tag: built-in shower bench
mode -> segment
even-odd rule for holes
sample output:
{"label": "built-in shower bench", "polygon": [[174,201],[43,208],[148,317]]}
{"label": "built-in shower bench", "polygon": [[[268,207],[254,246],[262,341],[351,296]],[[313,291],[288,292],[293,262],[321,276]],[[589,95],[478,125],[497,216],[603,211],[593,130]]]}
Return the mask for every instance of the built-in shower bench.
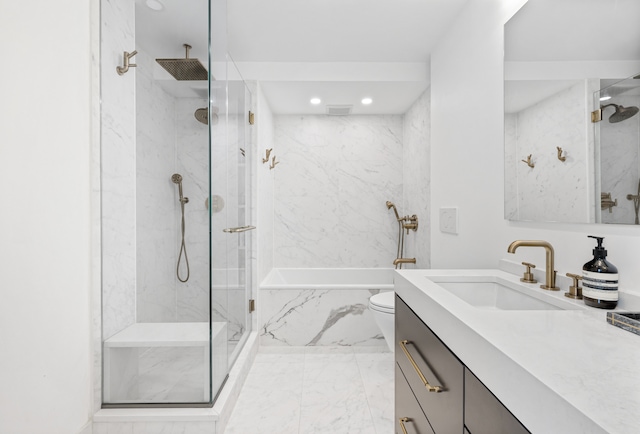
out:
{"label": "built-in shower bench", "polygon": [[138,380],[141,374],[139,363],[141,351],[146,351],[152,348],[160,348],[199,347],[201,350],[204,375],[203,382],[203,396],[205,401],[209,401],[209,386],[211,373],[208,368],[211,351],[209,347],[210,335],[212,340],[213,349],[226,348],[226,322],[213,322],[210,331],[209,322],[181,322],[179,323],[134,323],[104,341],[104,383],[104,403],[132,402],[136,400]]}

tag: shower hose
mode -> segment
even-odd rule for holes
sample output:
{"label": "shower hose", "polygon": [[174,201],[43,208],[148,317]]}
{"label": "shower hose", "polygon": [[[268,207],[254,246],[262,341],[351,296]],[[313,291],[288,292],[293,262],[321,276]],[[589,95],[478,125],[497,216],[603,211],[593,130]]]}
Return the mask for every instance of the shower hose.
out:
{"label": "shower hose", "polygon": [[[177,259],[176,273],[178,280],[183,283],[188,281],[190,274],[189,260],[188,259],[185,242],[185,204],[186,200],[181,197],[180,201],[181,205],[181,243],[178,260]],[[184,254],[184,261],[185,259],[186,269],[187,273],[184,279],[181,278],[180,273],[180,265]]]}

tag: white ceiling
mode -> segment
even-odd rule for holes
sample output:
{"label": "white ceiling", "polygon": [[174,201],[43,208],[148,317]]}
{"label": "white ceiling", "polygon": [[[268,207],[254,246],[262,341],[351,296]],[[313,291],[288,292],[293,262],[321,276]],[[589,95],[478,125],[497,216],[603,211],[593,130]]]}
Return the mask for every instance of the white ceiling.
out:
{"label": "white ceiling", "polygon": [[529,0],[505,26],[505,56],[508,61],[602,61],[636,60],[640,59],[640,24],[640,0]]}
{"label": "white ceiling", "polygon": [[[529,0],[505,26],[505,59],[507,63],[505,90],[505,112],[517,112],[577,83],[575,79],[594,78],[618,78],[612,82],[639,72],[640,56],[640,0]],[[638,84],[630,80],[626,87],[638,88]],[[531,79],[523,79],[517,75],[524,72]],[[617,92],[623,92],[622,85],[617,85]]]}
{"label": "white ceiling", "polygon": [[[227,6],[229,51],[245,79],[259,80],[273,111],[280,114],[322,114],[327,105],[353,104],[353,114],[403,114],[429,84],[429,54],[468,0],[210,0]],[[640,60],[640,27],[637,23],[640,16],[640,0],[531,0],[507,23],[505,49],[507,60],[536,62],[606,60]],[[160,0],[166,8],[160,12],[152,11],[144,5],[144,0],[136,0],[136,45],[142,47],[154,57],[184,57],[183,43],[187,42],[194,46],[190,54],[206,64],[207,48],[208,2],[204,0]],[[172,80],[160,67],[156,67],[155,77],[166,78],[166,88],[173,93],[186,96],[201,95],[207,83],[191,83],[191,88]],[[539,83],[529,82],[518,84],[532,100],[568,84],[548,82],[543,92]],[[324,102],[316,107],[309,103],[310,97],[319,97]],[[363,106],[359,101],[366,96],[375,100],[370,106]]]}
{"label": "white ceiling", "polygon": [[228,4],[229,42],[230,51],[237,62],[292,62],[427,62],[434,46],[450,25],[467,0],[229,0]]}
{"label": "white ceiling", "polygon": [[[259,80],[274,113],[314,114],[325,113],[325,104],[353,104],[353,114],[400,114],[405,112],[426,88],[429,80],[428,65],[431,51],[468,0],[227,0],[228,32],[229,51],[245,79]],[[193,47],[190,55],[205,61],[207,52],[201,41],[206,41],[207,3],[203,0],[159,0],[166,6],[162,12],[149,11],[142,0],[136,0],[136,42],[155,57],[184,57],[183,42],[190,42]],[[365,95],[374,99],[373,104],[365,107],[359,102]],[[314,106],[308,102],[312,95],[322,99],[322,105]]]}

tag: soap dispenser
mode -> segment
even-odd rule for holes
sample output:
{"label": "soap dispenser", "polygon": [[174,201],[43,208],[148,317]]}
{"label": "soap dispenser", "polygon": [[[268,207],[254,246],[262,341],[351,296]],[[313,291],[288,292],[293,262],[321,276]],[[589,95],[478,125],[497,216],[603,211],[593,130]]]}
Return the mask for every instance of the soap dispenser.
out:
{"label": "soap dispenser", "polygon": [[588,236],[597,240],[597,245],[593,250],[594,259],[583,265],[583,299],[586,305],[599,308],[608,309],[612,309],[616,307],[618,300],[618,271],[616,267],[605,259],[607,252],[602,245],[603,237]]}

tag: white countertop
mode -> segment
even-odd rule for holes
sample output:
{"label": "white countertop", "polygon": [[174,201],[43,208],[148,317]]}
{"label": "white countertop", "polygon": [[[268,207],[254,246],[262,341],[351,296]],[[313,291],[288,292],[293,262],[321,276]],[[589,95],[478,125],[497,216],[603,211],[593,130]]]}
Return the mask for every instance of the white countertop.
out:
{"label": "white countertop", "polygon": [[[574,301],[562,296],[565,291],[553,292],[541,290],[538,283],[527,285],[536,296],[561,298],[575,305],[577,310],[512,311],[484,310],[471,306],[430,280],[429,276],[457,275],[496,276],[520,284],[519,277],[499,270],[398,270],[395,277],[395,291],[462,361],[531,432],[544,434],[559,433],[615,433],[626,434],[640,432],[640,336],[606,323],[606,310],[589,308],[581,301]],[[622,302],[626,294],[620,294],[621,306],[630,305]]]}

